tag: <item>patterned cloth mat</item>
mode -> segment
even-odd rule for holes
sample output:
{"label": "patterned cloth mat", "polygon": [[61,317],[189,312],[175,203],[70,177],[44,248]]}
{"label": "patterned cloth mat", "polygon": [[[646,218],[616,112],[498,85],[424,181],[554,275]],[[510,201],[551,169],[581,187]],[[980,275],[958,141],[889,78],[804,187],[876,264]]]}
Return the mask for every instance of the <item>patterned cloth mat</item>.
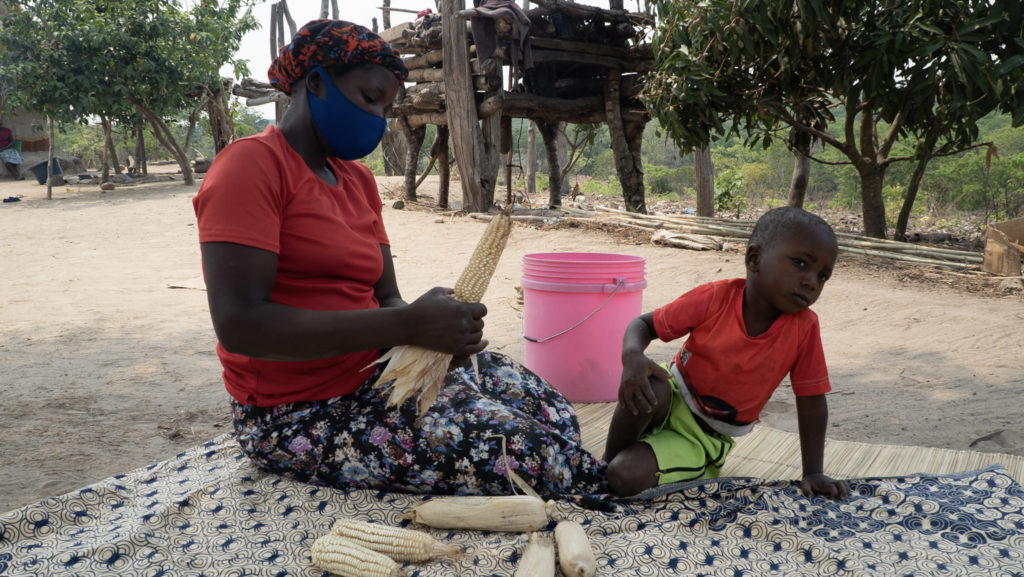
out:
{"label": "patterned cloth mat", "polygon": [[[999,466],[969,473],[852,480],[852,497],[843,502],[803,498],[793,482],[732,478],[664,487],[628,501],[558,501],[558,512],[584,524],[598,558],[598,575],[632,576],[689,575],[726,576],[779,575],[985,575],[1024,576],[1024,489]],[[311,564],[308,548],[315,538],[328,532],[334,518],[344,515],[399,525],[403,514],[427,497],[368,491],[343,492],[293,482],[259,471],[241,454],[230,435],[224,435],[171,459],[0,515],[0,575],[165,576],[326,576]],[[460,545],[467,553],[456,559],[406,567],[413,577],[512,575],[526,540],[523,534],[434,531],[436,537]],[[580,506],[603,502],[600,512]]]}

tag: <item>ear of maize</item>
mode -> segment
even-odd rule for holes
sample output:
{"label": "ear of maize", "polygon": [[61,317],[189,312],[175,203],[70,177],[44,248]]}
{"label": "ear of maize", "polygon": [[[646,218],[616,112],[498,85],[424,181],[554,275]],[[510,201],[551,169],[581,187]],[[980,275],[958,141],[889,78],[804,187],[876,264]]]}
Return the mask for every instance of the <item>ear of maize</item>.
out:
{"label": "ear of maize", "polygon": [[[419,397],[419,415],[424,414],[434,402],[442,386],[452,355],[413,346],[402,345],[391,349],[375,362],[388,364],[373,386],[379,387],[390,381],[394,381],[387,405],[396,407],[414,395]],[[492,217],[479,241],[469,262],[454,286],[454,297],[461,302],[479,302],[484,294],[507,242],[511,229],[510,207]]]}
{"label": "ear of maize", "polygon": [[499,260],[506,245],[511,229],[511,216],[507,209],[493,216],[477,245],[468,264],[460,276],[454,287],[454,297],[458,300],[464,302],[480,302],[496,269]]}
{"label": "ear of maize", "polygon": [[529,496],[456,496],[431,499],[415,506],[408,516],[413,522],[435,528],[469,530],[516,532],[534,531],[544,528],[549,522],[546,505],[541,499]]}
{"label": "ear of maize", "polygon": [[529,539],[514,575],[518,577],[555,577],[555,550],[550,538],[546,536],[540,536],[535,533],[531,533]]}
{"label": "ear of maize", "polygon": [[555,539],[557,547],[559,563],[562,574],[566,577],[593,577],[596,571],[596,559],[587,536],[583,528],[578,522],[563,520],[556,525],[555,532]]}
{"label": "ear of maize", "polygon": [[314,564],[325,571],[344,577],[399,577],[405,575],[400,566],[396,561],[383,554],[366,548],[351,540],[333,534],[329,534],[316,539],[311,548],[311,556]]}
{"label": "ear of maize", "polygon": [[332,525],[331,534],[346,538],[374,551],[384,554],[398,562],[422,562],[442,557],[452,556],[460,552],[460,548],[440,542],[425,532],[376,523],[372,523],[350,518],[340,518]]}

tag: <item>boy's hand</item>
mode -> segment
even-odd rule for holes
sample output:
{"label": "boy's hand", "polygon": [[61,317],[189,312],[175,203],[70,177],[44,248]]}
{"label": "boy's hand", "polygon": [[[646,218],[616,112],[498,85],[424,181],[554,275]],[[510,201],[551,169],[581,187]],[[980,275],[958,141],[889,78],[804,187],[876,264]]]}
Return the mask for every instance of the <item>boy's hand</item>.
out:
{"label": "boy's hand", "polygon": [[817,494],[825,495],[833,499],[845,500],[848,496],[849,492],[849,484],[844,480],[839,480],[833,479],[822,473],[818,473],[804,476],[801,483],[801,490],[804,496],[809,498]]}
{"label": "boy's hand", "polygon": [[658,364],[642,354],[636,354],[624,359],[622,377],[619,390],[619,403],[635,416],[651,413],[657,404],[657,399],[649,379],[661,379],[667,381],[669,377],[668,373]]}

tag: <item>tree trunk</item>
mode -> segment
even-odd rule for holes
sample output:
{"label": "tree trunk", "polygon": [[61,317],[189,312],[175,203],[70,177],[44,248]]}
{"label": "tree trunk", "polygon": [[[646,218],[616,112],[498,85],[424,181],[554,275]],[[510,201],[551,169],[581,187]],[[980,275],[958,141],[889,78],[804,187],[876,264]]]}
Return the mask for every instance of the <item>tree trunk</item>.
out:
{"label": "tree trunk", "polygon": [[899,213],[894,234],[894,240],[906,241],[906,233],[911,211],[915,202],[918,191],[933,150],[938,140],[940,125],[936,122],[926,135],[924,143],[918,149],[919,157],[909,182],[905,197]]}
{"label": "tree trunk", "polygon": [[322,0],[321,4],[321,8],[319,18],[322,19],[327,19],[329,16],[329,0]]}
{"label": "tree trunk", "polygon": [[235,127],[230,115],[227,91],[222,90],[215,94],[210,94],[207,103],[207,110],[210,127],[215,149],[215,155],[220,152],[235,139]]}
{"label": "tree trunk", "polygon": [[647,122],[630,121],[624,124],[627,147],[634,166],[630,176],[631,182],[628,195],[624,192],[624,198],[627,208],[633,207],[635,213],[647,214],[645,198],[645,189],[642,156],[643,133]]}
{"label": "tree trunk", "polygon": [[714,168],[709,147],[703,147],[694,149],[694,158],[696,178],[697,198],[697,215],[704,217],[714,217]]}
{"label": "tree trunk", "polygon": [[390,8],[391,4],[391,0],[383,0],[383,8],[382,15],[383,29],[386,30],[391,28],[391,20],[390,18],[391,12]]}
{"label": "tree trunk", "polygon": [[479,166],[481,187],[484,195],[484,202],[479,208],[479,212],[486,211],[492,206],[502,162],[501,147],[501,114],[494,114],[481,120],[481,124],[483,139],[483,144]]}
{"label": "tree trunk", "polygon": [[859,170],[861,180],[863,222],[864,226],[863,234],[869,237],[883,239],[887,238],[886,233],[887,229],[883,196],[883,187],[885,167],[874,162],[870,162],[863,165]]}
{"label": "tree trunk", "polygon": [[431,152],[436,159],[439,178],[438,207],[446,209],[449,205],[450,166],[449,143],[449,130],[447,126],[437,126],[436,131],[435,144],[431,147]]}
{"label": "tree trunk", "polygon": [[570,188],[568,179],[565,173],[565,169],[568,163],[568,143],[566,134],[567,122],[558,122],[556,126],[555,140],[557,156],[557,163],[559,170],[559,181],[560,183],[559,194],[564,197],[570,194]]}
{"label": "tree trunk", "polygon": [[463,191],[463,206],[465,210],[484,211],[491,205],[484,194],[479,177],[479,163],[483,146],[483,138],[479,124],[469,62],[467,42],[467,28],[464,21],[455,14],[465,6],[462,0],[442,0],[443,67],[446,74],[444,79],[447,104],[447,119]]}
{"label": "tree trunk", "polygon": [[144,176],[148,175],[148,162],[146,152],[144,136],[144,129],[145,123],[144,119],[140,118],[137,123],[135,128],[136,136],[136,140],[135,155],[138,168],[141,175]]}
{"label": "tree trunk", "polygon": [[789,192],[788,205],[792,207],[802,208],[804,203],[809,180],[810,166],[810,157],[802,152],[796,152],[794,155],[794,166],[792,175],[791,186]]}
{"label": "tree trunk", "polygon": [[407,140],[408,136],[404,135],[402,129],[398,127],[397,122],[394,120],[389,123],[382,139],[381,146],[384,164],[384,168],[386,176],[396,176],[405,172],[405,158],[407,147]]}
{"label": "tree trunk", "polygon": [[536,123],[544,144],[548,161],[549,191],[549,208],[556,208],[561,206],[561,172],[557,156],[557,147],[556,142],[557,130],[556,126],[545,121],[538,120]]}
{"label": "tree trunk", "polygon": [[190,186],[194,184],[194,177],[192,168],[185,153],[161,118],[148,108],[139,104],[135,104],[138,110],[146,117],[153,129],[154,135],[160,143],[175,159],[181,170],[183,178],[183,184]]}
{"label": "tree trunk", "polygon": [[531,120],[527,120],[528,125],[527,144],[526,173],[526,193],[528,198],[532,198],[536,191],[537,153],[536,144],[536,124]]}
{"label": "tree trunk", "polygon": [[[113,147],[111,137],[111,123],[107,117],[101,116],[101,125],[103,132],[103,149],[101,171],[101,182],[108,182],[110,178],[110,165]],[[116,155],[114,161],[116,163]]]}
{"label": "tree trunk", "polygon": [[426,133],[426,126],[416,128],[411,128],[405,131],[407,141],[406,145],[405,166],[405,193],[404,198],[409,201],[417,201],[416,187],[418,158]]}
{"label": "tree trunk", "polygon": [[642,122],[639,130],[640,138],[637,137],[637,129],[635,124],[631,125],[628,130],[622,119],[621,110],[621,76],[619,72],[611,69],[605,69],[604,95],[606,120],[618,178],[622,189],[625,206],[628,212],[647,214],[644,195],[643,172],[639,141],[642,140]]}
{"label": "tree trunk", "polygon": [[49,130],[49,141],[47,163],[47,176],[46,180],[47,188],[46,199],[51,200],[52,198],[52,183],[53,167],[55,160],[54,155],[55,145],[54,124],[52,118],[48,118]]}
{"label": "tree trunk", "polygon": [[116,174],[122,174],[122,168],[117,155],[116,147],[113,141],[113,130],[112,126],[113,124],[112,120],[108,119],[106,120],[105,141],[105,145],[109,152],[109,156],[112,161],[112,167]]}
{"label": "tree trunk", "polygon": [[877,139],[875,117],[868,109],[861,112],[859,132],[861,161],[855,164],[861,178],[862,198],[862,216],[864,227],[863,234],[869,237],[886,239],[886,224],[884,200],[882,191],[886,166],[878,161],[879,154],[876,145]]}

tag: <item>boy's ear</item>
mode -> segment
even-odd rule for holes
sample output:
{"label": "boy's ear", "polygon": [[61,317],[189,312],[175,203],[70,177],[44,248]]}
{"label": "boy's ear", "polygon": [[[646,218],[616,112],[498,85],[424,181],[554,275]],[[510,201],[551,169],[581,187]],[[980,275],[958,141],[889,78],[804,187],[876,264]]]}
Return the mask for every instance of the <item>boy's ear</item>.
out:
{"label": "boy's ear", "polygon": [[748,245],[745,256],[745,263],[746,267],[749,272],[757,272],[759,269],[760,261],[762,253],[761,247],[754,245]]}

